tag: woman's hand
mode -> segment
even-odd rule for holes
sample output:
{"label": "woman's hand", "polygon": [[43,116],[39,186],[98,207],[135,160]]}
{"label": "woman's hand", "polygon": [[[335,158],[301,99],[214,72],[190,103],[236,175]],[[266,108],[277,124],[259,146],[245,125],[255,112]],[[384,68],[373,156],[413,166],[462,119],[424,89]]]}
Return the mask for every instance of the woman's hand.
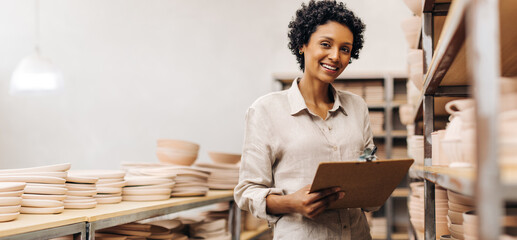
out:
{"label": "woman's hand", "polygon": [[306,217],[313,219],[323,212],[330,204],[344,197],[345,193],[341,191],[339,187],[330,188],[321,190],[313,193],[309,193],[311,185],[307,185],[291,195],[296,211]]}
{"label": "woman's hand", "polygon": [[310,187],[312,185],[307,185],[294,193],[287,195],[269,195],[266,199],[266,209],[269,214],[299,213],[306,217],[313,219],[323,212],[330,204],[344,197],[345,193],[338,188],[339,187],[324,189],[313,193],[309,193]]}

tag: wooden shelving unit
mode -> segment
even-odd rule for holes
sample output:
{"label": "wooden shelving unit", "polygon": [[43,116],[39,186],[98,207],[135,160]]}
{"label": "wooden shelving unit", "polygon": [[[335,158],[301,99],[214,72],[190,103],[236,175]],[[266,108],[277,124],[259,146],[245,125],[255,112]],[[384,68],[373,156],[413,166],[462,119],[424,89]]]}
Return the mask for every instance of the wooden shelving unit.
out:
{"label": "wooden shelving unit", "polygon": [[[424,146],[424,166],[413,166],[410,171],[410,178],[424,179],[425,211],[425,234],[413,233],[416,239],[436,239],[434,208],[434,188],[435,184],[462,194],[475,197],[477,211],[480,220],[478,226],[480,239],[494,240],[499,238],[501,231],[499,220],[502,213],[501,202],[516,201],[517,189],[516,171],[511,169],[500,169],[498,162],[498,150],[497,125],[499,90],[499,77],[504,76],[517,76],[517,32],[514,25],[517,21],[517,2],[510,0],[461,0],[445,1],[423,0],[422,48],[424,53],[425,78],[422,91],[415,107],[414,123],[423,122]],[[436,119],[443,115],[445,103],[455,98],[464,98],[470,96],[476,98],[476,157],[477,167],[468,169],[431,166],[431,154],[432,150],[431,137]],[[446,11],[446,18],[441,31],[433,32],[440,23],[436,18],[438,10],[443,14],[443,4],[450,4],[450,8]]]}
{"label": "wooden shelving unit", "polygon": [[[18,219],[10,222],[0,223],[0,240],[23,239],[44,239],[57,237],[74,234],[80,236],[81,239],[95,239],[95,231],[101,229],[153,217],[182,211],[221,202],[229,202],[233,201],[233,191],[229,190],[211,190],[206,196],[200,197],[191,197],[173,198],[161,201],[139,202],[122,202],[118,204],[101,204],[92,209],[78,210],[66,209],[62,214],[47,214],[43,215],[27,214],[21,214]],[[229,224],[234,228],[240,228],[240,223],[237,219]],[[239,235],[238,230],[235,234]]]}

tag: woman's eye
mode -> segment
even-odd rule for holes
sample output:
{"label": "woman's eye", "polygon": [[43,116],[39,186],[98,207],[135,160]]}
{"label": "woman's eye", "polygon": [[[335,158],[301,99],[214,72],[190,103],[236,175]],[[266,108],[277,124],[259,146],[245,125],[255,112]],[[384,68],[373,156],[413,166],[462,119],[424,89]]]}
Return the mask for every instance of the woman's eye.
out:
{"label": "woman's eye", "polygon": [[351,51],[347,48],[342,48],[342,51],[346,53],[349,53]]}
{"label": "woman's eye", "polygon": [[326,47],[330,47],[330,44],[329,44],[325,42],[324,42],[320,44],[321,46]]}

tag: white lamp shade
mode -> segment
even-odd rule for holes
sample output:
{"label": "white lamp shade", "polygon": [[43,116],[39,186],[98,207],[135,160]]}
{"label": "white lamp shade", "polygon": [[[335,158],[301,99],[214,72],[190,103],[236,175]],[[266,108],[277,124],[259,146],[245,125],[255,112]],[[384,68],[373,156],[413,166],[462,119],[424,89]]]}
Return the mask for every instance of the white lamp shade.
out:
{"label": "white lamp shade", "polygon": [[21,60],[13,73],[10,84],[10,94],[29,93],[34,93],[55,92],[61,90],[63,86],[62,74],[52,63],[50,60],[40,55],[38,51],[37,51]]}

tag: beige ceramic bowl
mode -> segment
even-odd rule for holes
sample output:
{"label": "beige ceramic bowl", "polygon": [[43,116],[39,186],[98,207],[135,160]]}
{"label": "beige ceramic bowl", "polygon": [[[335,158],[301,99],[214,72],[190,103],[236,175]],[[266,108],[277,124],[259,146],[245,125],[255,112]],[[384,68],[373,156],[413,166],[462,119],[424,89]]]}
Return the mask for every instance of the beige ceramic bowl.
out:
{"label": "beige ceramic bowl", "polygon": [[186,151],[190,151],[197,152],[200,148],[199,144],[191,142],[179,140],[167,139],[158,139],[157,142],[157,147],[161,147],[173,149],[177,149]]}
{"label": "beige ceramic bowl", "polygon": [[160,162],[179,165],[188,166],[192,165],[195,161],[197,158],[197,153],[195,154],[186,154],[172,150],[168,149],[161,148],[157,149],[157,156]]}
{"label": "beige ceramic bowl", "polygon": [[237,163],[241,160],[241,154],[224,153],[220,152],[208,152],[209,157],[216,163],[236,164]]}

